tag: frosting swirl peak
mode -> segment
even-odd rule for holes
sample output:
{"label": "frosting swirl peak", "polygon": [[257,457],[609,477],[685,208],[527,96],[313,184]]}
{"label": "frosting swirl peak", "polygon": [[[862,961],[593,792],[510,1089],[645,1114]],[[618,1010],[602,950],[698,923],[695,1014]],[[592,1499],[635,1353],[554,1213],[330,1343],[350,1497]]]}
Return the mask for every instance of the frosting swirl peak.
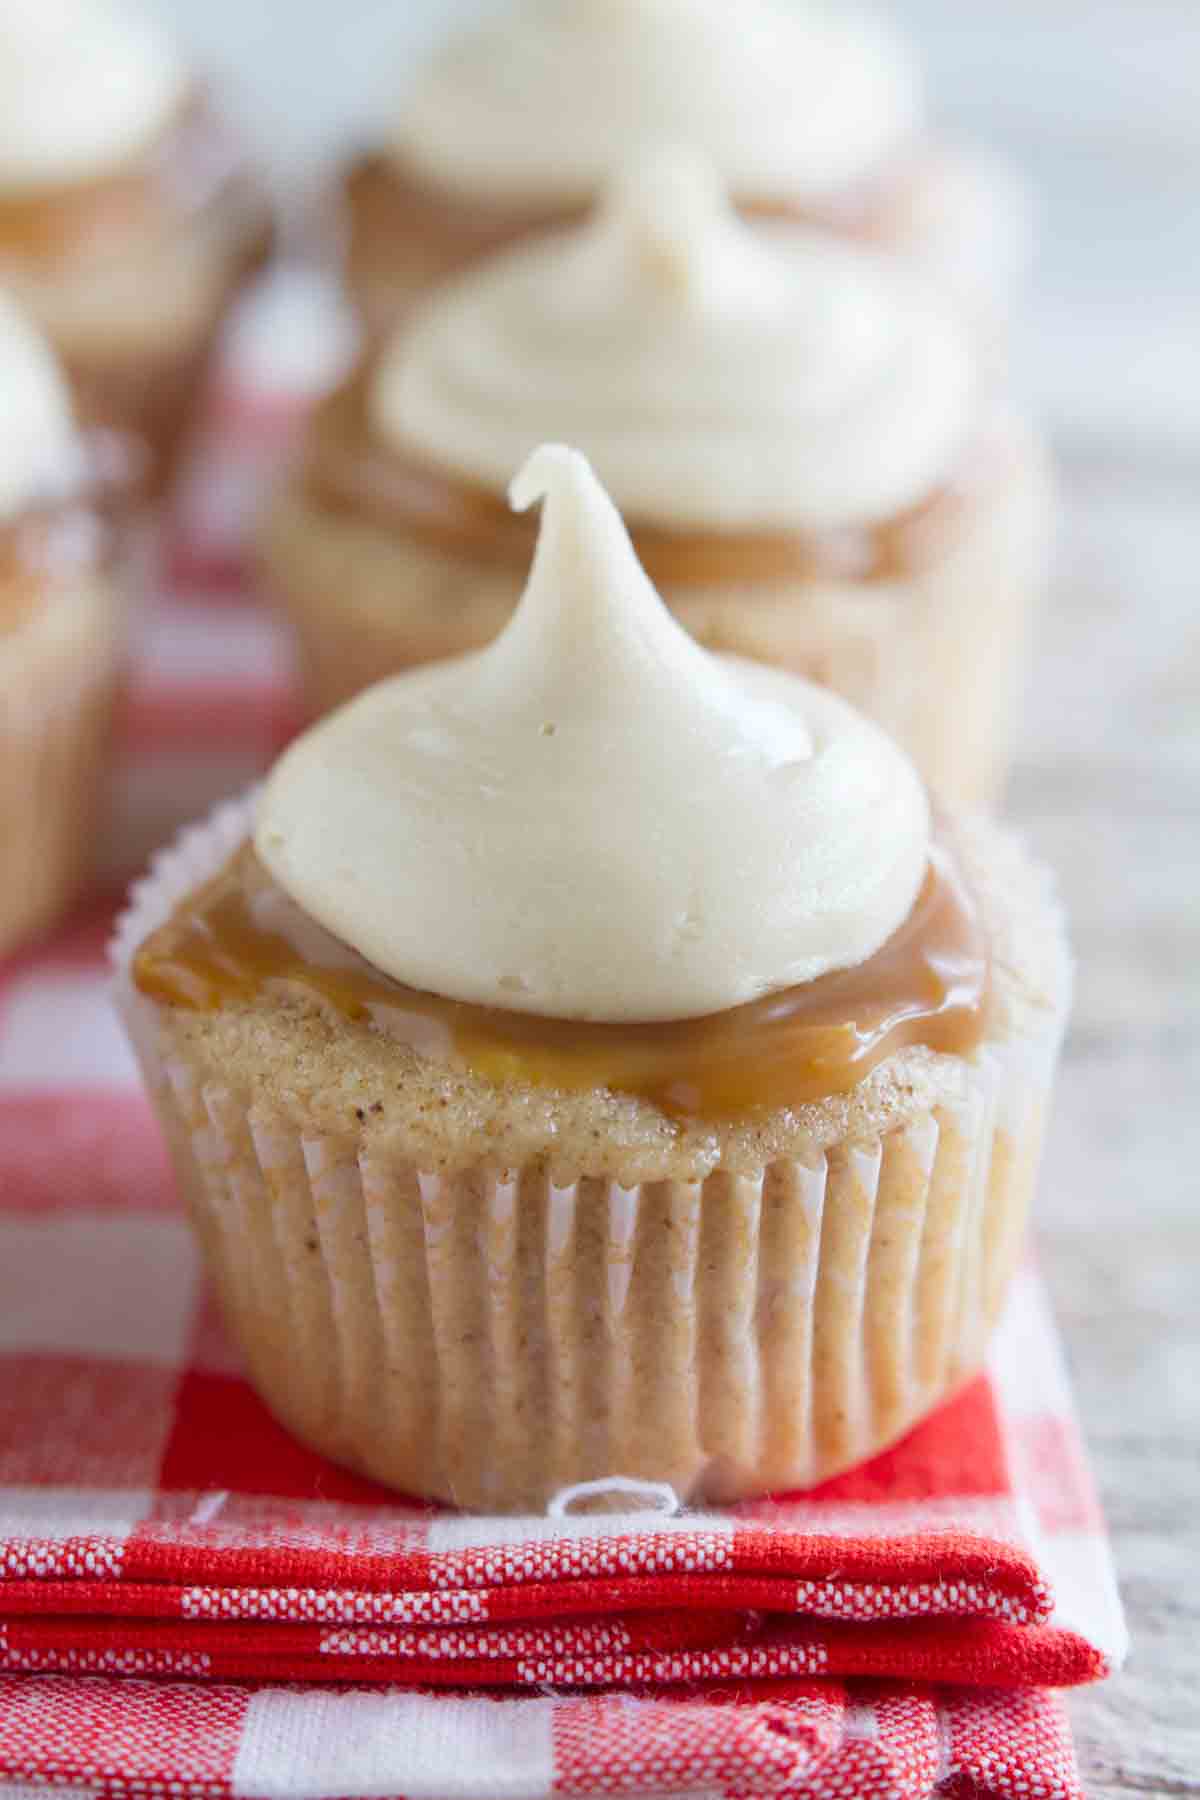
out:
{"label": "frosting swirl peak", "polygon": [[371,398],[373,423],[380,435],[496,492],[536,444],[560,435],[582,447],[624,513],[638,523],[702,529],[818,530],[878,522],[921,500],[950,475],[971,423],[975,367],[967,336],[949,306],[894,262],[797,227],[745,223],[727,203],[713,168],[688,152],[666,149],[617,181],[597,214],[583,226],[518,247],[465,274],[430,300],[384,352]]}
{"label": "frosting swirl peak", "polygon": [[743,199],[819,199],[873,174],[915,130],[921,107],[917,74],[907,53],[880,21],[854,7],[833,7],[814,0],[624,0],[528,0],[453,43],[423,72],[390,138],[397,154],[443,186],[502,202],[576,203],[595,195],[634,145],[656,136],[696,144]]}
{"label": "frosting swirl peak", "polygon": [[389,976],[448,997],[551,1017],[615,1021],[683,1019],[714,1012],[866,960],[908,916],[926,874],[929,804],[912,766],[883,734],[836,697],[784,673],[705,652],[676,624],[641,570],[619,516],[578,452],[543,446],[512,485],[518,508],[544,498],[540,539],[526,593],[509,626],[487,650],[387,680],[306,733],[281,759],[264,790],[255,840],[258,855],[295,902]]}

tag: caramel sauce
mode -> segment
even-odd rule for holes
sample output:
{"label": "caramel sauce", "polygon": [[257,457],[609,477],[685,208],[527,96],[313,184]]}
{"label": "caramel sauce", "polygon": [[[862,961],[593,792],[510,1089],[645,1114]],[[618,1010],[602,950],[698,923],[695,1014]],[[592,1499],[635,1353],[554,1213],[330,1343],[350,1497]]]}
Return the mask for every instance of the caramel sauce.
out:
{"label": "caramel sauce", "polygon": [[418,245],[422,263],[428,263],[430,281],[446,277],[530,234],[583,221],[589,206],[512,205],[473,200],[457,192],[450,194],[407,173],[396,160],[382,153],[367,153],[357,158],[346,170],[343,186],[349,232],[348,256],[352,267],[403,266],[407,245]]}
{"label": "caramel sauce", "polygon": [[641,1096],[674,1117],[730,1119],[848,1092],[884,1059],[907,1045],[964,1055],[976,1045],[985,1030],[990,981],[987,934],[948,844],[935,840],[924,888],[905,923],[867,963],[732,1009],[684,1022],[608,1024],[558,1020],[444,999],[406,986],[382,974],[297,908],[270,877],[248,843],[140,947],[132,968],[137,989],[162,1004],[205,1013],[293,988],[347,1020],[365,1023],[433,1057],[493,1081],[572,1090],[604,1089]]}
{"label": "caramel sauce", "polygon": [[[375,366],[370,360],[318,407],[305,448],[300,477],[313,502],[325,511],[373,522],[386,532],[409,534],[439,550],[466,555],[487,566],[509,568],[524,577],[532,557],[538,528],[535,516],[514,514],[502,495],[450,475],[419,455],[381,440],[371,427],[368,402]],[[824,532],[673,530],[627,518],[637,555],[654,585],[666,589],[761,585],[823,579],[885,582],[914,577],[946,553],[947,541],[961,530],[972,503],[971,482],[943,487],[916,506],[880,525]]]}
{"label": "caramel sauce", "polygon": [[0,259],[51,267],[120,253],[132,236],[156,237],[176,229],[181,215],[190,217],[217,196],[235,172],[234,155],[222,127],[199,92],[193,93],[157,138],[141,155],[91,180],[41,187],[23,193],[0,193]]}
{"label": "caramel sauce", "polygon": [[[396,159],[377,152],[361,155],[346,171],[344,184],[349,230],[350,269],[403,269],[414,245],[431,282],[445,278],[529,235],[580,224],[590,209],[587,204],[493,202],[448,191],[405,169]],[[738,208],[745,217],[817,227],[866,242],[887,240],[903,207],[903,190],[911,175],[911,155],[896,158],[890,176],[831,199],[825,204],[742,198]]]}

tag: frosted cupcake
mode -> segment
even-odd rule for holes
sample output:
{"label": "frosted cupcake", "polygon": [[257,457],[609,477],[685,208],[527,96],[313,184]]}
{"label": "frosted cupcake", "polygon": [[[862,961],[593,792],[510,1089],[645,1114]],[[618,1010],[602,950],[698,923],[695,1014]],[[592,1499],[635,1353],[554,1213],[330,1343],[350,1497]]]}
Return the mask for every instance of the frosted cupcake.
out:
{"label": "frosted cupcake", "polygon": [[239,151],[176,52],[148,21],[104,0],[6,0],[0,11],[0,276],[50,336],[70,375],[81,420],[130,434],[141,447],[151,488],[166,480],[210,346],[225,308],[266,245],[266,213]]}
{"label": "frosted cupcake", "polygon": [[120,660],[124,611],[109,528],[96,510],[87,454],[72,417],[67,389],[48,347],[10,302],[0,294],[0,698],[0,841],[4,879],[0,880],[0,956],[51,924],[75,897],[89,867],[98,783],[103,775]]}
{"label": "frosted cupcake", "polygon": [[639,555],[674,612],[703,643],[790,669],[831,686],[887,725],[946,797],[973,803],[995,796],[1004,769],[1008,720],[1022,665],[1027,618],[1044,579],[1049,492],[1041,453],[1026,422],[1000,411],[971,337],[946,301],[893,262],[825,235],[738,218],[702,162],[668,151],[621,181],[594,220],[504,253],[437,293],[316,414],[305,453],[267,524],[263,545],[268,583],[297,630],[312,703],[321,710],[391,670],[486,643],[506,621],[519,594],[533,539],[503,505],[506,476],[539,441],[560,436],[583,447],[628,519]]}
{"label": "frosted cupcake", "polygon": [[343,190],[348,280],[372,329],[388,326],[429,285],[522,236],[577,220],[639,145],[684,141],[704,152],[748,213],[805,221],[869,242],[938,274],[975,313],[1002,310],[1028,259],[1030,232],[1024,193],[1010,170],[938,143],[925,126],[920,80],[907,49],[871,13],[798,0],[598,0],[525,0],[455,41],[419,75],[375,149],[348,169]]}
{"label": "frosted cupcake", "polygon": [[1018,1254],[1068,994],[1067,952],[1044,878],[995,826],[936,814],[904,753],[838,698],[789,674],[704,651],[676,625],[639,567],[618,516],[578,454],[543,448],[513,490],[518,507],[545,497],[540,544],[520,609],[490,648],[384,682],[297,740],[258,800],[230,807],[162,857],[125,920],[115,949],[119,997],[225,1305],[258,1389],[281,1419],[317,1450],[404,1490],[485,1509],[539,1509],[562,1486],[615,1474],[671,1483],[682,1496],[723,1500],[812,1483],[890,1442],[977,1368]]}

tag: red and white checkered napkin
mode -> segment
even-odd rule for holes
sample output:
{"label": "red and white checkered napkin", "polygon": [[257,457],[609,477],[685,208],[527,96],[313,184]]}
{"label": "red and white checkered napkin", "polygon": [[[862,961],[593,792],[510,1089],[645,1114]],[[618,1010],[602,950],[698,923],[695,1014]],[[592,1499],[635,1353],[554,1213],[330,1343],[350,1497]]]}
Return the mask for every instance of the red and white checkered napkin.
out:
{"label": "red and white checkered napkin", "polygon": [[[243,1380],[213,1312],[157,1136],[108,1001],[103,955],[112,909],[96,908],[41,950],[0,967],[0,1791],[53,1783],[101,1796],[393,1796],[453,1800],[629,1793],[786,1796],[1077,1795],[1069,1731],[1052,1687],[1101,1677],[1123,1653],[1122,1619],[1052,1324],[1034,1276],[1022,1276],[987,1373],[897,1449],[813,1494],[703,1515],[491,1520],[424,1511],[312,1456],[273,1423]],[[269,621],[228,588],[238,571],[194,550],[177,559],[181,586],[152,613],[135,668],[107,843],[113,870],[140,856],[181,820],[262,770],[295,717],[286,652]],[[261,474],[278,421],[233,404],[219,414]]]}
{"label": "red and white checkered napkin", "polygon": [[97,1678],[0,1677],[0,1783],[6,1800],[34,1800],[50,1784],[73,1789],[72,1800],[225,1800],[325,1800],[329,1796],[404,1796],[409,1800],[566,1800],[570,1797],[685,1795],[698,1800],[923,1800],[935,1795],[975,1800],[1083,1800],[1062,1699],[1043,1690],[1015,1693],[919,1689],[826,1682],[775,1684],[762,1694],[734,1688],[653,1697],[554,1695],[504,1699],[383,1691],[158,1683]]}
{"label": "red and white checkered napkin", "polygon": [[627,1792],[785,1795],[1077,1794],[1067,1722],[1048,1686],[1098,1678],[1121,1656],[1122,1627],[1103,1535],[1080,1450],[1057,1344],[1036,1278],[1022,1275],[988,1372],[901,1446],[814,1494],[710,1514],[511,1520],[467,1518],[408,1505],[305,1451],[272,1422],[242,1379],[213,1312],[159,1143],[106,1005],[99,918],[0,976],[0,1785],[53,1781],[102,1794],[429,1796],[433,1800]]}

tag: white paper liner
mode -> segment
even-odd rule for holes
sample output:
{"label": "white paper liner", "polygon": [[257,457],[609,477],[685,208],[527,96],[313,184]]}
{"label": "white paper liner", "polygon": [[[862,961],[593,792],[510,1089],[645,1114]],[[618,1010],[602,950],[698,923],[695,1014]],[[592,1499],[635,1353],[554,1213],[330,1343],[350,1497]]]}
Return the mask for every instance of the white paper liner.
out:
{"label": "white paper liner", "polygon": [[131,961],[139,945],[168,920],[180,900],[212,877],[252,831],[259,788],[221,803],[206,819],[184,829],[174,841],[154,854],[148,872],[131,886],[128,905],[117,918],[108,953],[115,977],[114,1000],[132,1039],[147,1081],[153,1086],[150,1067],[157,1067],[156,1033],[157,1007],[138,993],[131,979]]}
{"label": "white paper liner", "polygon": [[184,895],[214,874],[251,827],[253,796],[227,805],[160,855],[119,926],[113,948],[118,1000],[167,1134],[227,1315],[260,1393],[281,1419],[315,1448],[401,1489],[488,1511],[541,1511],[563,1487],[619,1476],[718,1501],[813,1484],[892,1441],[979,1367],[1020,1249],[1062,1019],[1049,1020],[1035,1042],[987,1044],[964,1064],[961,1091],[874,1139],[836,1145],[807,1163],[783,1158],[750,1175],[717,1171],[700,1181],[658,1180],[631,1189],[595,1176],[556,1184],[541,1167],[432,1174],[353,1121],[346,1130],[308,1129],[200,1074],[129,978],[132,953]]}

